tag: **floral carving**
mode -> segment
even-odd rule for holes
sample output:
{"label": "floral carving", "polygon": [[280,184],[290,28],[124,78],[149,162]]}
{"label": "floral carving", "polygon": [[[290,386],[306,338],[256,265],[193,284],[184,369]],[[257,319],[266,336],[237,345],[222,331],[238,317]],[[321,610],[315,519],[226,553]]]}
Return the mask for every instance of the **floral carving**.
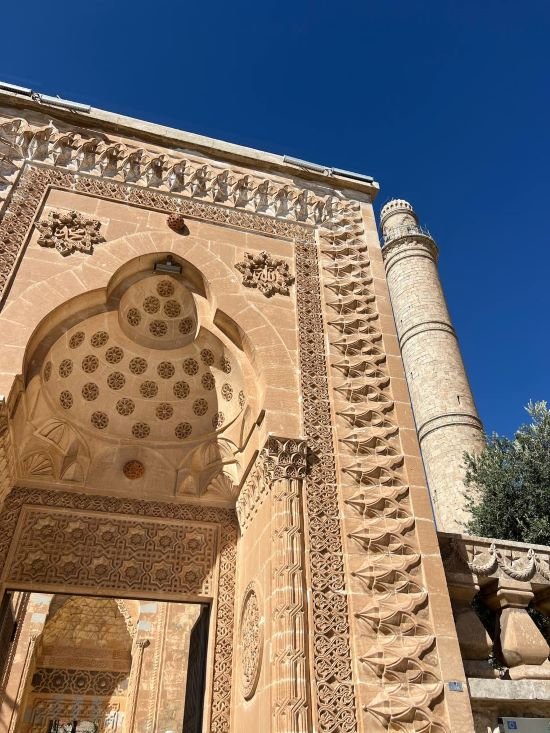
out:
{"label": "floral carving", "polygon": [[66,256],[76,251],[92,255],[94,246],[106,241],[100,233],[101,221],[87,218],[77,211],[62,212],[58,211],[51,211],[46,221],[40,221],[36,225],[41,233],[37,243],[44,247],[55,247],[61,255]]}
{"label": "floral carving", "polygon": [[284,259],[274,259],[265,250],[258,254],[252,253],[245,253],[245,260],[236,264],[236,269],[243,274],[243,285],[252,288],[256,288],[268,298],[276,294],[290,295],[289,287],[294,283],[295,278],[290,272],[289,264]]}
{"label": "floral carving", "polygon": [[261,668],[263,649],[263,628],[257,591],[253,582],[246,589],[241,611],[240,632],[241,675],[242,694],[247,700],[252,698],[255,692]]}

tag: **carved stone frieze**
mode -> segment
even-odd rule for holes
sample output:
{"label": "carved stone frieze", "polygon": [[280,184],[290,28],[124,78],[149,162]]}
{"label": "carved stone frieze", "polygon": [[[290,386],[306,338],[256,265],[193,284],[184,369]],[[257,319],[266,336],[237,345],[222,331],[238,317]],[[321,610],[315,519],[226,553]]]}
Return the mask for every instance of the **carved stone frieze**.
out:
{"label": "carved stone frieze", "polygon": [[239,636],[240,641],[239,645],[241,665],[241,680],[242,694],[246,700],[251,699],[255,692],[261,669],[263,650],[263,623],[258,592],[254,582],[248,585],[245,591],[242,603]]}
{"label": "carved stone frieze", "polygon": [[25,161],[35,161],[43,164],[153,189],[158,189],[209,202],[267,215],[315,225],[343,214],[348,210],[348,201],[337,198],[332,191],[320,190],[318,186],[300,187],[267,176],[212,163],[178,154],[163,154],[127,143],[111,140],[105,135],[98,135],[82,130],[60,129],[51,122],[43,127],[32,125],[22,118],[13,118],[0,124],[4,170],[0,174],[0,188],[9,186]]}
{"label": "carved stone frieze", "polygon": [[[34,583],[43,586],[44,580],[56,576],[62,570],[49,570],[47,565],[55,566],[62,554],[65,559],[63,565],[68,576],[67,588],[81,580],[92,582],[90,571],[82,565],[90,562],[90,553],[80,547],[83,539],[94,544],[94,561],[95,565],[112,550],[112,538],[104,537],[101,545],[101,530],[111,526],[128,533],[124,542],[126,550],[113,563],[119,568],[117,577],[112,577],[113,591],[141,587],[132,572],[129,576],[123,572],[137,561],[147,564],[149,570],[139,575],[143,583],[142,590],[168,592],[171,584],[182,593],[185,583],[195,583],[198,579],[185,578],[185,563],[177,559],[169,560],[169,556],[183,550],[167,547],[162,554],[167,562],[174,562],[175,572],[162,573],[165,580],[154,579],[155,567],[162,568],[146,560],[138,526],[147,524],[152,529],[156,520],[159,527],[170,526],[167,537],[178,538],[173,534],[184,530],[180,525],[193,524],[217,526],[220,538],[216,554],[219,558],[216,630],[213,664],[211,727],[212,733],[229,733],[231,696],[237,527],[233,511],[206,506],[143,501],[56,491],[15,487],[9,493],[0,512],[0,564],[3,582],[10,583],[12,568],[16,574],[30,573]],[[28,564],[20,547],[28,541],[17,529],[25,525],[29,516],[62,524],[68,544],[62,549],[51,536],[41,538],[54,552],[45,566],[41,556],[37,565]],[[190,537],[186,552],[205,557],[210,554],[203,544],[206,537]],[[132,523],[136,523],[136,546],[131,543]],[[96,537],[89,536],[94,524],[93,515],[97,516]],[[152,533],[162,545],[163,530]],[[8,552],[14,559],[7,565]],[[68,556],[73,551],[73,566]],[[66,521],[72,522],[71,529]]]}
{"label": "carved stone frieze", "polygon": [[290,272],[290,268],[287,262],[282,259],[273,258],[265,251],[258,253],[245,253],[245,260],[236,264],[236,268],[243,276],[243,286],[251,288],[257,288],[265,297],[270,297],[276,294],[290,295],[289,287],[294,283],[294,277]]}
{"label": "carved stone frieze", "polygon": [[33,691],[40,693],[88,695],[112,697],[126,695],[128,683],[128,672],[106,671],[93,671],[77,669],[38,668],[32,678],[32,685]]}
{"label": "carved stone frieze", "polygon": [[88,218],[76,211],[52,211],[46,220],[41,221],[36,224],[41,233],[37,243],[44,247],[54,247],[63,257],[75,252],[80,252],[92,255],[94,246],[107,240],[100,233],[101,222],[97,220]]}

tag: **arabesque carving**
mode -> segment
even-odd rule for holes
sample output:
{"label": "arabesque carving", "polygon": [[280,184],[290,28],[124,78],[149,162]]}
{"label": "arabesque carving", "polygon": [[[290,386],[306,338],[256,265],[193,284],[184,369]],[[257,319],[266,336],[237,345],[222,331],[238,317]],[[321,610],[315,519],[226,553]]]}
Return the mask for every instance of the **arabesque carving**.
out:
{"label": "arabesque carving", "polygon": [[266,297],[270,297],[276,294],[290,295],[289,287],[294,283],[295,278],[290,272],[289,264],[284,260],[272,258],[268,252],[264,251],[258,253],[251,253],[245,252],[245,260],[236,264],[235,268],[244,276],[242,282],[245,287],[256,288]]}
{"label": "arabesque carving", "polygon": [[[169,591],[172,585],[176,593],[186,593],[184,586],[197,588],[200,564],[189,569],[197,575],[193,578],[185,578],[185,563],[176,558],[181,549],[167,547],[164,553],[165,562],[173,563],[176,570],[163,573],[163,579],[153,577],[156,568],[152,564],[148,574],[141,576],[141,587],[133,573],[125,574],[125,568],[130,567],[137,557],[145,557],[139,550],[140,523],[159,521],[159,527],[168,526],[175,528],[182,524],[197,524],[213,532],[216,524],[220,533],[219,547],[218,596],[213,666],[211,728],[212,733],[229,733],[233,656],[235,576],[237,527],[233,511],[206,506],[143,501],[39,489],[16,487],[11,490],[0,513],[0,564],[3,583],[13,582],[13,575],[32,578],[33,585],[42,585],[45,578],[61,579],[63,572],[68,573],[64,582],[71,585],[90,577],[90,553],[79,547],[82,540],[94,542],[95,566],[110,550],[112,538],[104,537],[101,546],[100,529],[116,528],[119,523],[126,527],[126,546],[131,547],[132,523],[136,523],[137,552],[127,553],[125,559],[122,555],[115,564],[119,569],[116,581],[119,590],[142,589]],[[62,569],[54,570],[59,555],[52,555],[45,566],[41,556],[34,568],[21,551],[21,544],[28,543],[18,530],[25,526],[28,518],[39,516],[55,530],[56,523],[63,522],[69,544],[62,548],[52,538],[42,537],[42,543],[67,556]],[[207,535],[188,537],[188,553],[197,553],[198,558],[210,556],[203,543]],[[177,529],[170,529],[167,536],[177,540]],[[10,564],[5,563],[11,547],[14,557]],[[156,533],[157,540],[162,546],[163,529]],[[72,550],[74,555],[72,568],[68,556]],[[91,539],[89,531],[95,532],[97,536]]]}
{"label": "arabesque carving", "polygon": [[38,244],[44,247],[54,247],[61,255],[66,256],[74,252],[80,252],[88,254],[93,254],[94,245],[107,241],[100,233],[101,222],[97,220],[88,218],[76,211],[51,211],[46,221],[37,222],[36,226],[42,233],[38,240]]}
{"label": "arabesque carving", "polygon": [[32,686],[34,691],[40,693],[105,696],[109,697],[113,695],[122,696],[126,695],[128,683],[128,672],[106,671],[93,671],[77,669],[38,668],[32,678]]}
{"label": "arabesque carving", "polygon": [[241,661],[241,678],[242,694],[246,700],[251,699],[255,692],[261,670],[263,651],[263,623],[258,592],[253,581],[245,591],[242,603],[240,626],[240,641],[239,645]]}

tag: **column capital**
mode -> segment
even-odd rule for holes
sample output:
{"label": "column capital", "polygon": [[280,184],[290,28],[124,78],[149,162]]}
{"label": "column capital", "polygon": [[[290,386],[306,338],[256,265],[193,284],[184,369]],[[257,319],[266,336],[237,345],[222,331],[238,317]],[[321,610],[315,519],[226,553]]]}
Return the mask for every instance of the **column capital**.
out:
{"label": "column capital", "polygon": [[286,478],[289,479],[304,479],[306,472],[306,464],[307,442],[303,439],[292,439],[270,435],[267,440],[264,448],[262,452],[265,468],[271,480]]}

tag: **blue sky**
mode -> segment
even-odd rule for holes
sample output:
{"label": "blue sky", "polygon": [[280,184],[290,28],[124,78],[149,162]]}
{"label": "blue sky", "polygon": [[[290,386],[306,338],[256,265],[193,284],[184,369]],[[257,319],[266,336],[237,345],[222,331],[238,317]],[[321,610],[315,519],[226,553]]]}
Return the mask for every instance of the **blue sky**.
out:
{"label": "blue sky", "polygon": [[256,2],[105,0],[44,3],[30,0],[24,3],[5,3],[1,14],[0,79],[103,108],[242,144],[373,175],[382,184],[375,210],[391,197],[408,198],[439,243],[442,279],[482,419],[488,431],[510,434],[524,418],[523,405],[530,399],[549,399],[550,342],[548,337],[550,241],[549,230],[550,3],[546,0],[517,2],[506,0],[385,0],[379,3],[270,0]]}

